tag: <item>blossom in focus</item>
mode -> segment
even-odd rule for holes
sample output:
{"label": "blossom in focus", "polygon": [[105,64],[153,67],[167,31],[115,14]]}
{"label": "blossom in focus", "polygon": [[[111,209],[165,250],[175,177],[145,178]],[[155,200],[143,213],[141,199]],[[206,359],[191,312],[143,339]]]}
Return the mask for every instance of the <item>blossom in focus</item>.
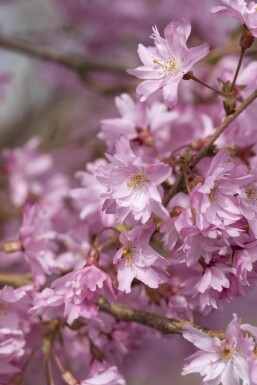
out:
{"label": "blossom in focus", "polygon": [[67,322],[70,324],[79,317],[89,318],[97,314],[98,308],[95,303],[99,296],[104,296],[110,301],[116,300],[116,290],[109,275],[104,272],[95,266],[92,265],[76,270],[57,279],[53,282],[50,289],[45,289],[37,298],[34,309],[39,313],[41,308],[58,307],[64,304],[64,316],[67,317]]}
{"label": "blossom in focus", "polygon": [[243,0],[221,0],[225,6],[218,6],[213,8],[212,11],[214,13],[220,13],[226,15],[231,16],[236,19],[243,24],[252,32],[253,36],[257,37],[257,4],[253,1],[247,2]]}
{"label": "blossom in focus", "polygon": [[183,337],[195,345],[199,350],[185,360],[182,374],[185,375],[192,373],[199,373],[203,378],[203,384],[214,385],[238,385],[242,382],[243,385],[250,385],[249,371],[249,367],[247,358],[252,348],[252,343],[245,338],[240,328],[240,323],[235,317],[228,326],[225,332],[225,339],[220,339],[217,337],[212,337],[205,333],[190,326],[185,326],[184,328]]}
{"label": "blossom in focus", "polygon": [[154,41],[155,46],[146,47],[139,43],[138,52],[143,65],[133,70],[128,70],[129,73],[139,78],[144,80],[137,88],[137,92],[141,97],[140,101],[145,101],[151,94],[160,89],[162,90],[163,97],[165,104],[172,108],[176,105],[178,96],[178,86],[184,75],[192,69],[193,65],[207,55],[209,51],[209,46],[205,44],[189,49],[186,43],[191,31],[191,26],[187,21],[183,20],[182,22],[177,21],[173,21],[164,29],[164,38],[160,36],[157,26],[153,27],[153,33],[151,37]]}
{"label": "blossom in focus", "polygon": [[[241,218],[241,214],[237,205],[237,201],[234,195],[237,174],[236,165],[229,157],[229,152],[225,150],[220,150],[213,158],[209,166],[205,165],[204,176],[205,180],[202,184],[198,184],[192,191],[191,196],[192,204],[197,214],[196,217],[196,222],[199,228],[202,229],[207,228],[209,225],[214,224],[218,226],[222,223],[229,225],[235,222]],[[240,177],[247,182],[249,178],[244,167]]]}
{"label": "blossom in focus", "polygon": [[131,291],[131,284],[134,278],[136,278],[141,281],[146,285],[152,288],[156,288],[161,284],[167,282],[168,275],[165,270],[167,266],[167,261],[149,245],[150,239],[155,229],[155,223],[151,222],[143,226],[135,226],[131,231],[123,232],[120,236],[120,242],[122,246],[115,255],[114,260],[118,267],[118,275],[119,289],[128,293]]}
{"label": "blossom in focus", "polygon": [[105,200],[103,208],[108,214],[116,214],[119,220],[123,221],[130,213],[134,219],[143,223],[148,221],[152,213],[162,217],[167,217],[167,211],[163,206],[161,201],[162,195],[162,188],[160,185],[170,176],[171,170],[168,165],[160,162],[151,164],[145,163],[142,158],[135,155],[130,146],[127,136],[121,136],[116,142],[116,152],[114,156],[106,155],[111,163],[106,165],[100,166],[96,171],[97,178],[102,184],[108,188],[108,192],[101,194]]}

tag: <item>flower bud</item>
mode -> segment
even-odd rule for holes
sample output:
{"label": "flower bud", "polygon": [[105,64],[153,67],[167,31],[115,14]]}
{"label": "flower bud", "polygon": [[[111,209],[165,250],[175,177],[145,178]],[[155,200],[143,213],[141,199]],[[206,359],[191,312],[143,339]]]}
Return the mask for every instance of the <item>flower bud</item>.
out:
{"label": "flower bud", "polygon": [[245,26],[240,39],[240,47],[244,50],[245,50],[251,47],[253,43],[255,38],[254,37],[252,34],[252,32]]}

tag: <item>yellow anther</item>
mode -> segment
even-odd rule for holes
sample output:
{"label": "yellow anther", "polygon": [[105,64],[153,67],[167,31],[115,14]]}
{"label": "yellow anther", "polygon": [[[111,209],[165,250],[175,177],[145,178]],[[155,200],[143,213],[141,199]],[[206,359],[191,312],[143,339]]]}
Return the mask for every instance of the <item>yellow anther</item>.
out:
{"label": "yellow anther", "polygon": [[130,175],[129,177],[129,181],[127,182],[127,186],[130,188],[134,188],[134,189],[143,187],[147,181],[147,180],[146,176],[142,173],[138,172],[135,173]]}
{"label": "yellow anther", "polygon": [[134,246],[129,244],[130,245],[127,245],[123,247],[122,256],[128,261],[131,266],[133,262],[133,251],[135,247]]}
{"label": "yellow anther", "polygon": [[230,346],[229,345],[225,345],[220,351],[220,352],[222,359],[227,360],[228,360],[232,357],[234,353],[234,349]]}
{"label": "yellow anther", "polygon": [[213,188],[212,188],[209,194],[209,198],[212,203],[216,200],[217,194],[217,188],[215,187]]}
{"label": "yellow anther", "polygon": [[254,205],[257,204],[257,190],[255,188],[248,186],[246,187],[245,188],[245,192],[247,196],[248,200],[249,198],[250,203]]}
{"label": "yellow anther", "polygon": [[158,64],[163,69],[158,73],[161,75],[166,75],[170,73],[174,75],[175,75],[180,71],[180,67],[178,66],[176,61],[174,57],[170,56],[168,60],[164,61],[160,61],[156,59],[152,59],[154,64]]}

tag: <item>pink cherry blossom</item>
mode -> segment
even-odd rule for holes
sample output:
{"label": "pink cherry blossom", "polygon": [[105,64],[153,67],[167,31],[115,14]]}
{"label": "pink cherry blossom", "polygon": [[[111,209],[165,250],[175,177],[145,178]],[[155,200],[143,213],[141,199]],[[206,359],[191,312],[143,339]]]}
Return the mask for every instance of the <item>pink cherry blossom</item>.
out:
{"label": "pink cherry blossom", "polygon": [[221,0],[225,6],[218,6],[213,8],[212,11],[214,13],[219,13],[230,16],[238,20],[240,23],[245,24],[248,29],[252,32],[253,36],[257,37],[257,5],[253,0],[248,2],[243,0]]}
{"label": "pink cherry blossom", "polygon": [[[101,183],[97,179],[94,174],[97,169],[101,166],[106,166],[107,162],[103,159],[99,159],[92,163],[87,163],[87,171],[78,171],[75,176],[78,178],[82,186],[75,188],[70,191],[70,195],[73,200],[76,207],[80,212],[80,218],[83,220],[87,220],[87,223],[90,223],[90,229],[96,229],[96,233],[99,229],[99,227],[106,226],[111,226],[114,221],[114,216],[109,214],[109,215],[102,211],[102,206],[105,200],[100,196],[107,192],[107,188]],[[98,222],[95,218],[99,218]]]}
{"label": "pink cherry blossom", "polygon": [[185,375],[192,373],[199,373],[203,378],[203,384],[221,385],[229,385],[234,384],[239,385],[242,380],[243,385],[250,385],[249,370],[249,366],[247,358],[248,350],[248,345],[244,338],[243,334],[240,329],[240,324],[236,318],[231,321],[226,330],[224,340],[222,340],[217,337],[212,337],[205,333],[190,326],[185,326],[183,334],[184,338],[194,344],[199,350],[191,356],[185,360],[182,374]]}
{"label": "pink cherry blossom", "polygon": [[116,299],[116,290],[108,274],[107,274],[92,264],[92,266],[87,266],[82,269],[75,270],[59,278],[52,283],[50,290],[43,291],[42,294],[37,297],[37,301],[34,309],[37,313],[43,307],[58,307],[64,304],[64,316],[67,317],[67,322],[70,324],[79,317],[89,318],[93,316],[96,316],[98,308],[95,301],[102,295],[112,301]]}
{"label": "pink cherry blossom", "polygon": [[110,162],[108,165],[99,167],[96,171],[97,178],[102,184],[108,188],[108,192],[101,194],[105,200],[103,208],[108,214],[116,214],[121,222],[130,214],[136,220],[146,224],[152,213],[162,217],[167,216],[167,211],[161,204],[162,192],[161,183],[165,181],[170,175],[171,171],[169,166],[161,162],[150,164],[145,163],[141,158],[135,155],[131,148],[127,137],[121,136],[116,143],[116,152],[113,156],[107,155]]}
{"label": "pink cherry blossom", "polygon": [[167,265],[167,261],[153,249],[149,245],[150,239],[155,229],[154,223],[150,223],[144,226],[135,226],[132,231],[124,232],[120,235],[120,241],[122,246],[115,255],[113,262],[117,264],[118,272],[119,289],[128,293],[131,291],[131,285],[134,278],[136,278],[141,281],[146,285],[152,288],[157,288],[162,283],[167,282],[167,273],[164,271]]}
{"label": "pink cherry blossom", "polygon": [[55,254],[52,246],[48,239],[44,235],[51,230],[51,222],[45,210],[41,209],[41,207],[37,205],[27,205],[24,209],[23,223],[20,229],[20,239],[24,257],[30,268],[36,285],[39,286],[45,282],[47,276],[59,271],[59,269],[55,261]]}
{"label": "pink cherry blossom", "polygon": [[138,48],[138,53],[144,65],[132,70],[128,70],[129,73],[145,80],[137,88],[137,92],[141,97],[141,101],[145,101],[151,94],[159,89],[162,90],[164,101],[171,109],[176,105],[178,96],[178,86],[184,75],[191,70],[194,64],[208,54],[209,50],[207,43],[193,48],[188,49],[186,43],[191,31],[191,25],[185,20],[181,22],[173,21],[164,29],[164,38],[161,37],[157,28],[153,26],[153,33],[151,37],[154,41],[155,46],[146,47],[140,44]]}
{"label": "pink cherry blossom", "polygon": [[119,118],[106,119],[102,121],[101,133],[99,135],[100,138],[106,142],[109,152],[113,154],[116,140],[123,134],[132,140],[148,145],[156,145],[158,149],[164,145],[161,142],[163,137],[164,143],[168,134],[171,130],[170,124],[180,115],[175,111],[168,111],[166,106],[164,104],[157,101],[149,104],[145,102],[134,101],[128,94],[123,94],[115,98],[115,103],[121,117]]}
{"label": "pink cherry blossom", "polygon": [[51,168],[53,162],[51,157],[47,154],[41,154],[38,149],[40,142],[39,138],[33,138],[21,148],[13,150],[5,150],[4,157],[9,177],[11,196],[13,203],[18,206],[22,206],[26,201],[30,193],[37,195],[42,191],[42,185],[38,178],[40,176]]}

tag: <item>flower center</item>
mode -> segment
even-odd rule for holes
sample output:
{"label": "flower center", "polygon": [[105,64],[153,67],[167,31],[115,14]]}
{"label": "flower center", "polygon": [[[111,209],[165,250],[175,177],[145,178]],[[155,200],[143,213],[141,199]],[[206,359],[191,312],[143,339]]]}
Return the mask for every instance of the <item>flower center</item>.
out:
{"label": "flower center", "polygon": [[4,316],[6,316],[8,313],[6,309],[5,310],[5,306],[3,302],[1,300],[0,302],[0,314]]}
{"label": "flower center", "polygon": [[257,201],[257,190],[255,188],[248,186],[245,187],[245,192],[247,196],[247,197],[252,205],[256,205]]}
{"label": "flower center", "polygon": [[164,61],[156,60],[158,59],[153,59],[153,63],[158,65],[161,66],[162,70],[158,72],[160,74],[158,75],[164,76],[171,73],[172,74],[175,76],[180,70],[180,66],[178,66],[178,65],[175,58],[171,56],[168,60]]}
{"label": "flower center", "polygon": [[221,357],[223,360],[227,360],[231,359],[234,353],[234,349],[230,346],[229,345],[225,345],[220,351]]}
{"label": "flower center", "polygon": [[135,248],[135,246],[131,244],[128,244],[123,247],[122,256],[128,261],[131,266],[133,262],[133,252]]}
{"label": "flower center", "polygon": [[127,181],[127,184],[128,188],[132,188],[137,189],[137,188],[139,189],[143,187],[147,181],[147,178],[144,173],[139,172],[135,172],[129,176],[129,181]]}
{"label": "flower center", "polygon": [[212,203],[216,200],[218,193],[217,187],[213,187],[215,188],[212,188],[209,194],[209,198]]}

